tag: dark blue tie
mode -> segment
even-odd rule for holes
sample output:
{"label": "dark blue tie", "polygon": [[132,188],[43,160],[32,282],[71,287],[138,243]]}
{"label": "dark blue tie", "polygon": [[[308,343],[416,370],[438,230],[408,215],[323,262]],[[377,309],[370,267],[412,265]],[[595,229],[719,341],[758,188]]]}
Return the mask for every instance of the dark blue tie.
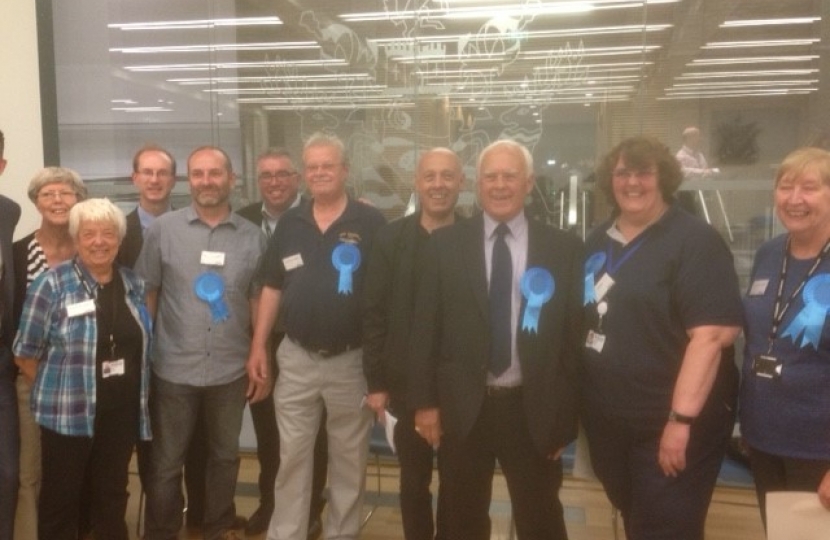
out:
{"label": "dark blue tie", "polygon": [[490,361],[490,372],[495,376],[499,376],[511,365],[511,343],[512,283],[512,263],[510,251],[505,240],[505,235],[509,233],[509,227],[504,223],[500,223],[495,230],[496,237],[493,245],[489,294],[491,342]]}

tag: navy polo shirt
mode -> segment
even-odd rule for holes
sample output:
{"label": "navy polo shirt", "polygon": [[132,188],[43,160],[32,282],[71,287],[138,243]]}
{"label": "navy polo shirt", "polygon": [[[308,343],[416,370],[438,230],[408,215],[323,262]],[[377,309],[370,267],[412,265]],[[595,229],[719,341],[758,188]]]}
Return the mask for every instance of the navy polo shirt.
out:
{"label": "navy polo shirt", "polygon": [[[606,414],[628,418],[650,418],[663,424],[670,410],[673,391],[688,341],[687,330],[702,325],[741,326],[743,318],[739,287],[730,251],[724,241],[712,227],[673,204],[657,222],[624,247],[606,233],[612,221],[605,222],[591,234],[586,243],[587,258],[601,252],[613,261],[612,276],[615,282],[604,298],[608,308],[600,324],[595,301],[586,304],[586,320],[589,329],[607,336],[601,352],[585,346],[585,394],[589,406],[597,407]],[[737,367],[724,356],[721,371],[709,400],[725,399],[736,391]],[[593,275],[597,281],[609,270],[607,262]]]}
{"label": "navy polo shirt", "polygon": [[[361,302],[364,276],[375,233],[385,223],[385,219],[376,208],[349,199],[343,214],[322,234],[313,218],[312,207],[313,201],[304,202],[299,206],[288,211],[282,216],[267,248],[262,267],[262,284],[281,291],[279,316],[288,337],[308,350],[334,353],[361,346]],[[351,275],[351,293],[341,291],[341,271],[336,268],[332,259],[333,251],[342,243],[354,245],[360,255],[360,263]]]}

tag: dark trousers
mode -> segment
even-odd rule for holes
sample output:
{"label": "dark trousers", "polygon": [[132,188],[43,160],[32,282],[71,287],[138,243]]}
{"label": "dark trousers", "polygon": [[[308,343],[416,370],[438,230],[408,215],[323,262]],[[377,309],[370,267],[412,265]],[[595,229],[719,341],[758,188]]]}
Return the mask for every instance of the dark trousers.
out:
{"label": "dark trousers", "polygon": [[489,510],[495,464],[497,459],[507,482],[518,540],[567,540],[563,511],[558,495],[562,482],[562,460],[551,460],[537,451],[528,430],[521,392],[506,396],[485,398],[480,414],[469,435],[463,440],[446,433],[441,442],[441,486],[439,506],[447,517],[443,533],[446,538],[454,540],[489,540],[491,532]]}
{"label": "dark trousers", "polygon": [[[394,432],[394,438],[400,469],[400,506],[405,540],[440,540],[445,537],[443,532],[445,516],[443,498],[439,492],[437,518],[438,525],[437,531],[433,520],[432,503],[432,495],[430,489],[433,473],[434,450],[414,429],[414,413],[401,408],[395,409],[406,411],[398,414]],[[443,484],[439,484],[439,491]]]}
{"label": "dark trousers", "polygon": [[801,491],[816,492],[825,474],[830,468],[830,460],[810,460],[785,457],[766,453],[750,446],[750,463],[755,483],[760,512],[766,529],[766,493],[773,491]]}
{"label": "dark trousers", "polygon": [[94,437],[76,437],[63,435],[41,427],[42,468],[42,482],[38,513],[38,535],[41,540],[74,540],[78,539],[79,517],[79,500],[86,476],[91,479],[90,490],[91,528],[96,538],[105,538],[109,540],[125,540],[129,539],[125,518],[127,502],[128,469],[133,449],[138,433],[138,411],[129,406],[108,411],[99,411],[96,417]]}
{"label": "dark trousers", "polygon": [[687,467],[676,478],[664,475],[658,464],[658,453],[664,422],[645,419],[628,420],[607,416],[596,410],[590,410],[582,417],[589,443],[592,465],[612,504],[619,509],[623,517],[626,535],[629,540],[702,540],[706,515],[734,422],[734,412],[722,404],[701,414],[692,427],[686,453]]}
{"label": "dark trousers", "polygon": [[8,348],[0,343],[0,540],[11,540],[13,536],[16,506],[19,483],[19,424],[18,405],[15,381],[17,371]]}

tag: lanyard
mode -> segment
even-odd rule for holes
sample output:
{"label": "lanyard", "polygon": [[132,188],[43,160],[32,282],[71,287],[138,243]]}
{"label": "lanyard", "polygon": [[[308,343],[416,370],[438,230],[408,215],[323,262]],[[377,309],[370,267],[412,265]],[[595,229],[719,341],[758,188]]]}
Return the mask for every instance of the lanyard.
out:
{"label": "lanyard", "polygon": [[613,240],[610,240],[607,245],[606,254],[606,273],[612,277],[627,260],[640,248],[647,238],[648,232],[644,232],[635,242],[623,246],[623,253],[620,259],[615,262],[613,256]]}
{"label": "lanyard", "polygon": [[822,262],[830,251],[830,239],[827,241],[811,267],[807,273],[801,280],[795,290],[790,296],[788,300],[782,306],[783,294],[783,290],[788,271],[788,262],[790,250],[790,237],[788,237],[785,247],[781,268],[778,286],[775,299],[772,324],[768,339],[769,343],[768,354],[772,351],[773,342],[777,334],[786,313],[791,306],[793,301],[801,292],[805,285],[814,274]]}
{"label": "lanyard", "polygon": [[[112,298],[111,306],[112,310],[108,321],[109,325],[109,332],[104,329],[103,324],[107,318],[104,313],[103,308],[98,302],[97,293],[101,285],[98,285],[94,291],[85,278],[76,261],[73,261],[73,268],[77,276],[90,298],[94,301],[98,311],[101,313],[101,329],[104,334],[109,334],[109,346],[111,359],[115,359],[115,350],[116,344],[114,338],[115,317],[117,316],[117,289],[114,288],[111,294]],[[113,279],[110,283],[115,287],[115,280],[119,278],[115,274],[116,270],[113,271]]]}
{"label": "lanyard", "polygon": [[91,299],[97,303],[97,289],[93,290],[86,280],[76,261],[73,261],[73,268],[78,278],[81,282],[88,295]]}

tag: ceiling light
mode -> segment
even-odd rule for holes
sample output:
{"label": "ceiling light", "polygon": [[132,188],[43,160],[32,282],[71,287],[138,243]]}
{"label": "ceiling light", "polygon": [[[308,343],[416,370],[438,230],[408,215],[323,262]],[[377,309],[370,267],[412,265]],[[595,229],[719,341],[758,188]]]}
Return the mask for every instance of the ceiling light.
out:
{"label": "ceiling light", "polygon": [[198,29],[220,27],[229,27],[260,26],[265,25],[270,26],[283,24],[281,20],[275,16],[270,17],[229,18],[221,19],[183,20],[128,23],[117,23],[107,24],[108,28],[126,31],[145,30]]}
{"label": "ceiling light", "polygon": [[722,28],[757,26],[790,25],[805,24],[809,24],[821,21],[821,17],[794,17],[790,18],[768,19],[737,20],[726,21],[719,26]]}
{"label": "ceiling light", "polygon": [[249,51],[272,50],[317,50],[321,47],[315,42],[282,42],[260,43],[214,44],[187,45],[110,48],[108,52],[115,52],[125,54],[140,54],[173,53],[228,51]]}
{"label": "ceiling light", "polygon": [[702,46],[702,49],[746,48],[778,46],[808,46],[822,41],[818,38],[810,38],[808,39],[765,40],[743,41],[719,42],[712,42]]}

